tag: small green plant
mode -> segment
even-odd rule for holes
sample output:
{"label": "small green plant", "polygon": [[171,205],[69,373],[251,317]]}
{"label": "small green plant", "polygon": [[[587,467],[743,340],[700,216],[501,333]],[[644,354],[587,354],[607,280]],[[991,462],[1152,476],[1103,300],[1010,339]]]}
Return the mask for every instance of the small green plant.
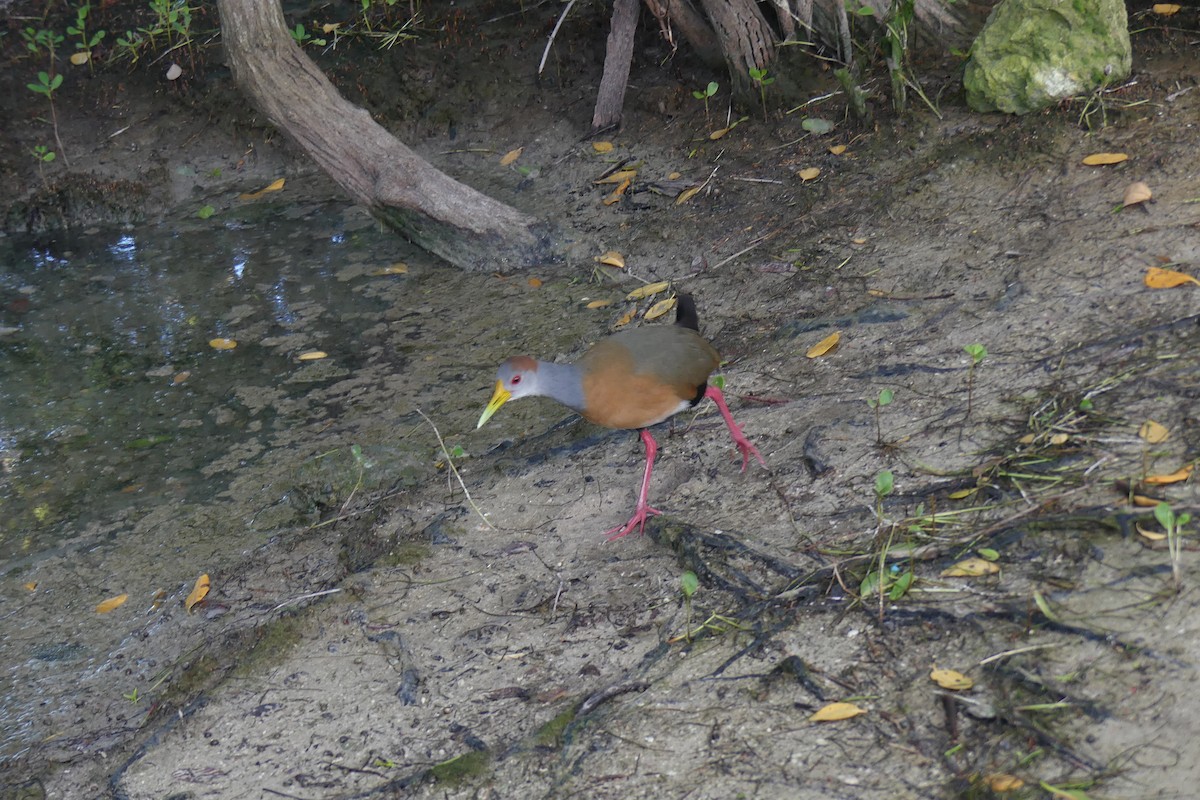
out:
{"label": "small green plant", "polygon": [[1182,528],[1191,521],[1190,513],[1184,513],[1176,514],[1171,505],[1165,502],[1160,502],[1155,506],[1153,514],[1166,533],[1169,556],[1171,561],[1173,580],[1177,591],[1181,586],[1181,572]]}
{"label": "small green plant", "polygon": [[128,59],[131,65],[137,62],[141,54],[142,48],[146,41],[145,36],[139,32],[127,30],[123,36],[118,36],[115,41],[116,49],[112,56],[113,60]]}
{"label": "small green plant", "polygon": [[190,47],[191,35],[191,18],[192,10],[185,0],[150,0],[149,7],[155,15],[155,22],[150,26],[139,30],[149,38],[152,48],[156,47],[156,37],[165,36],[169,49],[183,44]]}
{"label": "small green plant", "polygon": [[[34,93],[45,95],[49,103],[52,127],[58,151],[64,153],[64,159],[69,165],[59,134],[54,97],[54,92],[62,85],[63,77],[62,73],[54,74],[43,71],[39,71],[37,75],[37,83],[27,83],[27,88]],[[63,37],[58,37],[60,41]]]}
{"label": "small green plant", "polygon": [[91,51],[105,38],[106,30],[99,30],[89,35],[87,29],[87,20],[90,10],[90,3],[84,3],[77,8],[77,14],[75,24],[67,26],[67,33],[80,39],[75,43],[76,55],[72,57],[72,63],[80,64],[85,61],[89,64],[89,68],[93,69],[92,64]]}
{"label": "small green plant", "polygon": [[39,174],[44,184],[47,184],[44,173],[44,166],[54,161],[56,157],[56,153],[44,145],[35,145],[30,152],[38,162]]}
{"label": "small green plant", "polygon": [[708,83],[704,90],[692,90],[693,97],[703,101],[704,105],[706,120],[710,120],[710,116],[709,99],[715,95],[719,88],[719,84],[714,81]]}
{"label": "small green plant", "polygon": [[877,398],[869,398],[867,401],[868,406],[874,410],[877,436],[877,444],[881,446],[884,444],[881,429],[881,418],[880,409],[893,401],[894,395],[892,389],[883,389],[879,393]]}
{"label": "small green plant", "polygon": [[327,40],[320,37],[315,37],[310,34],[302,23],[297,23],[294,29],[288,30],[296,44],[302,47],[307,44],[312,44],[321,47],[327,45]]}
{"label": "small green plant", "polygon": [[757,86],[759,90],[762,107],[765,119],[767,116],[767,109],[765,101],[765,87],[775,82],[775,77],[768,77],[768,70],[764,68],[751,68],[747,71],[752,80]]}
{"label": "small green plant", "polygon": [[135,704],[139,702],[140,697],[138,689],[135,687],[131,692],[123,694],[124,698]]}
{"label": "small green plant", "polygon": [[976,343],[964,346],[963,351],[971,358],[971,362],[968,368],[967,385],[968,391],[968,407],[966,415],[969,419],[972,410],[973,392],[973,377],[978,366],[987,356],[986,346]]}
{"label": "small green plant", "polygon": [[211,218],[215,213],[215,208],[211,205],[206,205],[200,208],[197,213],[197,217],[203,220]]}

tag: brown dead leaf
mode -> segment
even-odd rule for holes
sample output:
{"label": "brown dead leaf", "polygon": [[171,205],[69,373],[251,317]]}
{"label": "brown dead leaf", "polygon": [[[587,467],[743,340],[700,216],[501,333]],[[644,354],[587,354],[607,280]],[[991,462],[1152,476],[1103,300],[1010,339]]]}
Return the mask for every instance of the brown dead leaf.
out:
{"label": "brown dead leaf", "polygon": [[1170,432],[1166,427],[1152,420],[1148,420],[1140,426],[1138,433],[1139,437],[1151,444],[1157,444],[1162,442],[1169,438]]}
{"label": "brown dead leaf", "polygon": [[183,383],[188,380],[191,376],[190,371],[185,371],[178,373],[173,377],[172,382],[175,386]]}
{"label": "brown dead leaf", "polygon": [[644,316],[644,320],[654,320],[666,314],[676,306],[676,298],[672,297],[660,301],[656,303],[648,309]]}
{"label": "brown dead leaf", "polygon": [[628,293],[625,299],[630,301],[643,299],[666,290],[669,286],[669,281],[661,281],[653,283],[646,284]]}
{"label": "brown dead leaf", "polygon": [[1123,196],[1122,208],[1127,207],[1149,201],[1152,197],[1152,192],[1150,188],[1146,183],[1140,181],[1130,184],[1126,189]]}
{"label": "brown dead leaf", "polygon": [[816,344],[809,348],[806,354],[807,358],[814,359],[825,355],[831,352],[836,348],[840,341],[840,332],[835,332],[831,334]]}
{"label": "brown dead leaf", "polygon": [[622,327],[630,322],[636,316],[637,310],[636,308],[632,308],[619,318],[615,323],[615,327]]}
{"label": "brown dead leaf", "polygon": [[523,152],[524,147],[518,147],[506,153],[499,162],[501,166],[506,166],[510,165],[520,158]]}
{"label": "brown dead leaf", "polygon": [[980,577],[1000,572],[1000,566],[993,562],[987,561],[981,558],[971,557],[958,562],[943,571],[940,577]]}
{"label": "brown dead leaf", "polygon": [[819,168],[813,167],[798,170],[797,175],[802,181],[807,182],[813,180],[819,176],[821,172]]}
{"label": "brown dead leaf", "polygon": [[543,285],[543,281],[536,277],[529,277],[527,282],[530,287],[535,289],[539,288]]}
{"label": "brown dead leaf", "polygon": [[627,169],[623,170],[619,170],[594,181],[594,185],[609,184],[620,184],[633,179],[637,174],[637,170],[633,169]]}
{"label": "brown dead leaf", "polygon": [[1144,280],[1145,285],[1150,288],[1173,288],[1190,283],[1200,285],[1200,280],[1188,274],[1172,270],[1151,266],[1147,270]]}
{"label": "brown dead leaf", "polygon": [[119,607],[126,602],[129,594],[123,593],[122,594],[108,598],[97,605],[95,608],[96,613],[101,614],[105,614],[110,612]]}
{"label": "brown dead leaf", "polygon": [[1144,480],[1144,483],[1152,485],[1160,485],[1176,483],[1187,480],[1194,468],[1194,464],[1188,464],[1173,473],[1147,476]]}
{"label": "brown dead leaf", "polygon": [[848,719],[867,713],[867,711],[851,703],[839,702],[833,702],[819,709],[809,717],[809,721],[820,722],[839,721]]}
{"label": "brown dead leaf", "polygon": [[599,263],[614,267],[621,269],[625,268],[625,261],[622,254],[616,251],[611,250],[593,259]]}
{"label": "brown dead leaf", "polygon": [[974,684],[972,679],[962,673],[948,669],[940,669],[935,667],[931,670],[930,678],[942,688],[955,691],[965,690],[972,688]]}
{"label": "brown dead leaf", "polygon": [[619,185],[602,201],[605,206],[609,206],[614,204],[619,201],[627,189],[631,186],[632,180],[628,178]]}
{"label": "brown dead leaf", "polygon": [[1092,166],[1112,165],[1128,160],[1128,155],[1123,153],[1097,153],[1086,156],[1082,160],[1082,164]]}
{"label": "brown dead leaf", "polygon": [[284,187],[286,179],[280,178],[263,188],[254,192],[240,194],[238,199],[245,200],[253,200],[258,199],[267,194],[282,190]]}
{"label": "brown dead leaf", "polygon": [[207,595],[210,589],[210,579],[208,574],[201,574],[197,579],[191,591],[185,600],[185,610],[190,613],[196,605],[202,601]]}
{"label": "brown dead leaf", "polygon": [[984,779],[991,791],[998,793],[1004,793],[1017,790],[1021,788],[1025,785],[1023,780],[1018,777],[1004,773],[995,773],[985,776]]}

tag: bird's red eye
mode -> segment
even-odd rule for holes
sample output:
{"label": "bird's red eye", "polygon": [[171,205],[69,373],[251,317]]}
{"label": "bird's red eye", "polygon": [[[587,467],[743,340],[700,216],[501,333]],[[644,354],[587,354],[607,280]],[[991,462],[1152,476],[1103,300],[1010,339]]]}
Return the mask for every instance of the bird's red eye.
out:
{"label": "bird's red eye", "polygon": [[518,385],[521,381],[521,375],[514,375],[511,380],[511,385]]}

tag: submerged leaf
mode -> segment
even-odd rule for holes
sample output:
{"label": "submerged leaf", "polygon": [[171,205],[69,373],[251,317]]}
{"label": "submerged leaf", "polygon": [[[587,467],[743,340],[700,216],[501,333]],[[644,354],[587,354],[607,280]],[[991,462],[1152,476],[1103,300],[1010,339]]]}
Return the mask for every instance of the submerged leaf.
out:
{"label": "submerged leaf", "polygon": [[1145,484],[1158,485],[1177,483],[1187,480],[1194,468],[1194,464],[1188,464],[1173,473],[1147,476],[1144,480]]}
{"label": "submerged leaf", "polygon": [[95,608],[96,613],[105,614],[110,612],[119,607],[127,601],[128,597],[127,592],[122,594],[108,598],[97,605]]}
{"label": "submerged leaf", "polygon": [[1162,442],[1169,438],[1170,434],[1169,430],[1164,426],[1152,420],[1148,420],[1140,426],[1138,433],[1139,437],[1151,444],[1157,444]]}
{"label": "submerged leaf", "polygon": [[806,353],[806,357],[812,359],[823,356],[831,352],[840,343],[840,332],[835,332],[831,334],[810,348]]}
{"label": "submerged leaf", "polygon": [[997,573],[1001,570],[998,564],[976,557],[971,557],[958,562],[944,570],[941,574],[942,577],[979,577]]}
{"label": "submerged leaf", "polygon": [[948,669],[940,669],[935,667],[930,674],[930,678],[942,688],[955,691],[964,690],[972,688],[974,684],[972,679],[962,673]]}
{"label": "submerged leaf", "polygon": [[507,166],[519,159],[523,152],[523,147],[519,147],[510,151],[503,156],[499,162],[501,166]]}
{"label": "submerged leaf", "polygon": [[211,348],[218,350],[231,350],[237,347],[237,341],[229,338],[219,338],[210,339],[208,343]]}
{"label": "submerged leaf", "polygon": [[318,350],[310,351],[302,353],[298,356],[298,360],[303,361],[312,361],[327,358],[328,354],[326,352]]}
{"label": "submerged leaf", "polygon": [[191,591],[185,600],[185,609],[190,613],[196,605],[202,601],[207,595],[210,589],[210,579],[208,574],[201,574],[197,579]]}
{"label": "submerged leaf", "polygon": [[257,199],[269,193],[279,191],[283,189],[285,184],[286,179],[280,178],[263,188],[254,192],[240,194],[238,199],[245,200],[252,200]]}

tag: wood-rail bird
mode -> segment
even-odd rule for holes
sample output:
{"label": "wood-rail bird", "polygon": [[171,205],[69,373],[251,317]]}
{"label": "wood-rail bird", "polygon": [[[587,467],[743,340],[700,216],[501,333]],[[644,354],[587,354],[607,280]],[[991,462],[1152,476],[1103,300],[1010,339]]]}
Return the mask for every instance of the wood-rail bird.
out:
{"label": "wood-rail bird", "polygon": [[619,332],[596,343],[575,363],[554,363],[523,356],[510,357],[499,368],[494,391],[478,422],[478,430],[509,400],[531,396],[546,396],[576,411],[590,422],[614,429],[638,429],[645,448],[646,464],[636,509],[627,523],[607,531],[610,541],[625,536],[636,528],[643,533],[647,517],[662,513],[648,505],[648,490],[658,447],[648,428],[710,397],[715,402],[743,459],[743,473],[752,454],[765,468],[766,462],[733,419],[720,389],[708,384],[708,378],[720,363],[718,352],[699,334],[699,318],[691,296],[681,293],[677,295],[677,317],[674,325],[650,325]]}

